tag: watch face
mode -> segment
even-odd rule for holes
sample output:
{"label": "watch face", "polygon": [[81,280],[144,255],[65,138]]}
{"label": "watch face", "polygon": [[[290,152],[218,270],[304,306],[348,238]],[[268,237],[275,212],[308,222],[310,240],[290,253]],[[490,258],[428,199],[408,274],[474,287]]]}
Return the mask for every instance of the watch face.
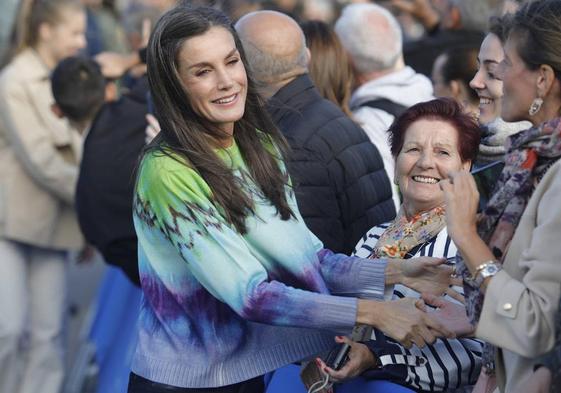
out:
{"label": "watch face", "polygon": [[489,265],[483,269],[482,274],[485,277],[487,277],[495,275],[499,270],[498,266],[493,264]]}

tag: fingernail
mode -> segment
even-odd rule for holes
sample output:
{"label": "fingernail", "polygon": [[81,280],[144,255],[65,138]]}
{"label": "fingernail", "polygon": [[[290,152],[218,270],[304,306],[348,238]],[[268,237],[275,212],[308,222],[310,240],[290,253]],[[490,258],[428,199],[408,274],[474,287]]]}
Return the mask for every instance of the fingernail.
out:
{"label": "fingernail", "polygon": [[336,336],[338,339],[343,339],[343,336],[338,336],[340,335]]}

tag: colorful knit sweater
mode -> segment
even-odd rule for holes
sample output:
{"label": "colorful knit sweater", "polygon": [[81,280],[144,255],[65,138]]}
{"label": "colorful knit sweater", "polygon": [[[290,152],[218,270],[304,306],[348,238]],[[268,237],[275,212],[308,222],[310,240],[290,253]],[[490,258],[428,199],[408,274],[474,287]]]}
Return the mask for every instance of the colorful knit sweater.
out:
{"label": "colorful knit sweater", "polygon": [[210,187],[195,170],[169,156],[154,152],[147,155],[141,164],[134,205],[134,222],[139,242],[139,266],[143,295],[139,323],[139,340],[132,366],[133,372],[150,380],[179,387],[218,387],[244,381],[319,352],[333,345],[333,333],[349,333],[355,323],[357,302],[356,297],[383,298],[385,264],[334,253],[322,248],[321,242],[307,229],[298,211],[292,190],[287,186],[287,199],[297,218],[284,221],[277,215],[276,210],[250,179],[238,147],[234,145],[216,152],[229,165],[253,197],[255,214],[246,219],[247,233],[242,235],[224,219],[221,208],[213,204]]}

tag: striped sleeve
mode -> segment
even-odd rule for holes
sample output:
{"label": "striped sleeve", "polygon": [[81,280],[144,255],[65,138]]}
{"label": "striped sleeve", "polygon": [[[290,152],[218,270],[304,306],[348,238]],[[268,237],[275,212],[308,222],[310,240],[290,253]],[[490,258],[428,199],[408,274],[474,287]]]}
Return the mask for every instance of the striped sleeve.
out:
{"label": "striped sleeve", "polygon": [[[368,346],[381,359],[384,366],[381,373],[365,373],[365,378],[384,378],[383,370],[387,370],[387,374],[395,378],[397,369],[401,378],[401,382],[412,388],[430,392],[447,391],[475,383],[481,367],[482,342],[475,339],[457,339],[451,340],[439,339],[433,344],[420,349],[414,346],[408,350],[388,337],[381,338],[373,334],[374,342],[370,342]],[[445,229],[435,237],[420,247],[414,257],[425,256],[450,258],[456,255],[457,249]],[[363,256],[370,253],[385,228],[381,227],[374,227],[360,241],[355,250],[357,256]],[[402,285],[394,285],[393,298],[413,297],[417,299],[421,295],[413,290]],[[463,288],[455,286],[456,290],[463,293]],[[448,301],[456,301],[447,296]]]}

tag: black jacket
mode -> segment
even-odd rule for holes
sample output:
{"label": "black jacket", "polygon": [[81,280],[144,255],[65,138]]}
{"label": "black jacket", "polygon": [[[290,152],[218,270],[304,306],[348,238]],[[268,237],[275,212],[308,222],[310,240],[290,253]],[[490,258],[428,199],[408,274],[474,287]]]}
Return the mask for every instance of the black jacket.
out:
{"label": "black jacket", "polygon": [[384,170],[380,154],[361,128],[343,113],[336,105],[321,97],[308,75],[302,75],[278,91],[269,101],[268,109],[275,123],[287,139],[292,149],[287,164],[294,186],[299,209],[309,229],[331,250],[348,254],[352,252],[358,240],[373,226],[389,221],[395,217],[395,211],[390,183]]}
{"label": "black jacket", "polygon": [[135,169],[145,142],[146,115],[147,111],[146,95],[148,91],[147,79],[145,77],[138,81],[129,94],[123,95],[117,102],[106,104],[97,115],[86,138],[76,192],[76,205],[79,223],[83,233],[88,242],[98,248],[106,261],[121,268],[133,283],[139,285],[137,246],[137,239],[132,220],[132,203],[135,179]]}

